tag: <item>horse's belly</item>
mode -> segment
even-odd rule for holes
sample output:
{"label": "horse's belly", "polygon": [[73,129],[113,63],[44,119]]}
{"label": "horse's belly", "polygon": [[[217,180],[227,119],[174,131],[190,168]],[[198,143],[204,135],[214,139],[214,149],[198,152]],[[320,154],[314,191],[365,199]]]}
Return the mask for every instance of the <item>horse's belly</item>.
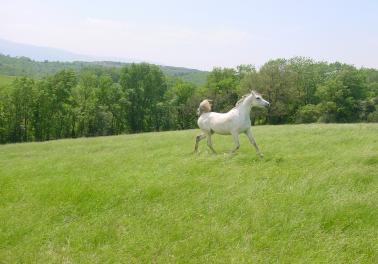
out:
{"label": "horse's belly", "polygon": [[221,128],[213,127],[212,130],[216,133],[223,135],[230,135],[232,131],[233,132],[242,133],[246,131],[251,127],[249,126],[236,127],[232,126],[232,127],[225,128]]}
{"label": "horse's belly", "polygon": [[219,129],[213,129],[211,130],[218,134],[223,135],[230,135],[231,134],[230,131],[223,130]]}
{"label": "horse's belly", "polygon": [[233,126],[231,122],[217,123],[216,122],[211,125],[211,130],[218,134],[224,135],[228,135],[231,134],[231,133]]}

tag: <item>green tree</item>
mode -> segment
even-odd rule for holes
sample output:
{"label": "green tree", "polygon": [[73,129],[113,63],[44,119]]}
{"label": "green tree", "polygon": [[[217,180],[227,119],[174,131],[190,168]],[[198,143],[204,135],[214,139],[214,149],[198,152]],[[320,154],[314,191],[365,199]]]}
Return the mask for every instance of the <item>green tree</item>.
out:
{"label": "green tree", "polygon": [[51,123],[52,130],[47,136],[48,139],[52,138],[54,139],[66,137],[70,137],[72,132],[70,128],[71,120],[70,114],[72,106],[71,94],[73,89],[77,83],[77,78],[75,72],[68,70],[63,70],[49,78],[47,82],[48,84],[49,93],[52,99],[52,104]]}
{"label": "green tree", "polygon": [[50,139],[50,136],[53,130],[53,115],[55,111],[54,98],[55,97],[53,93],[52,87],[49,82],[51,80],[44,78],[44,79],[37,81],[35,85],[35,94],[33,110],[33,124],[35,136],[35,140],[40,141],[46,140]]}
{"label": "green tree", "polygon": [[12,122],[11,140],[14,142],[27,141],[32,139],[32,122],[31,124],[33,108],[33,103],[34,91],[33,93],[34,80],[26,77],[15,79],[14,83],[14,87],[11,96],[11,101],[13,106],[12,111],[13,111]]}
{"label": "green tree", "polygon": [[0,90],[0,143],[6,143],[12,140],[10,139],[10,135],[12,128],[12,119],[14,111],[14,107],[12,103],[11,102],[11,94],[9,90],[1,89]]}
{"label": "green tree", "polygon": [[230,110],[234,106],[238,99],[239,95],[238,93],[240,86],[239,87],[240,79],[238,73],[235,69],[229,68],[214,68],[209,74],[205,85],[202,90],[202,96],[213,100],[214,104],[214,111],[222,112],[226,112]]}
{"label": "green tree", "polygon": [[320,105],[322,113],[322,121],[327,122],[353,122],[358,120],[361,110],[360,103],[366,96],[366,80],[364,75],[358,70],[354,66],[342,65],[339,69],[333,72],[328,78],[324,84],[318,87],[317,94],[321,100]]}
{"label": "green tree", "polygon": [[95,134],[95,127],[94,129],[96,107],[97,99],[96,94],[97,80],[97,76],[90,72],[82,73],[79,79],[78,85],[73,88],[72,93],[72,101],[73,109],[72,109],[74,126],[77,136],[90,136]]}
{"label": "green tree", "polygon": [[109,126],[107,130],[107,134],[118,134],[127,131],[127,114],[129,103],[126,98],[121,86],[117,83],[114,83],[110,75],[105,74],[99,77],[99,88],[97,94],[98,104],[103,110],[101,111],[103,115],[108,117],[110,120],[107,121]]}
{"label": "green tree", "polygon": [[132,132],[160,130],[161,126],[161,117],[157,110],[159,103],[163,101],[164,95],[167,89],[167,85],[165,77],[162,72],[157,66],[144,63],[140,64],[133,64],[129,67],[122,68],[120,82],[127,99],[130,103],[128,109],[128,123],[129,127]]}
{"label": "green tree", "polygon": [[293,91],[293,84],[294,80],[292,72],[287,65],[287,60],[283,59],[279,59],[275,60],[272,60],[264,64],[259,71],[260,75],[260,88],[259,90],[267,100],[271,103],[271,107],[268,108],[267,118],[267,122],[272,124],[293,122],[292,118],[296,110],[296,106],[295,101],[296,101],[295,94]]}
{"label": "green tree", "polygon": [[198,106],[199,100],[196,94],[196,86],[191,83],[179,79],[175,79],[167,91],[165,98],[166,103],[161,105],[164,109],[164,116],[169,119],[164,121],[164,127],[170,129],[184,129],[193,128],[195,124],[197,118],[196,113],[196,109]]}

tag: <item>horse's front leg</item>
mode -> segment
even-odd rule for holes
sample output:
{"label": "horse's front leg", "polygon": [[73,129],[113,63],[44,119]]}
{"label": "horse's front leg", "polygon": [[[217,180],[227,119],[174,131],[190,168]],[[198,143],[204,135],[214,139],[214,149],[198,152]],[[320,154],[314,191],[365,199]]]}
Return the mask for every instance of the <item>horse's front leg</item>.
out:
{"label": "horse's front leg", "polygon": [[232,134],[234,142],[234,150],[233,148],[232,153],[234,153],[240,148],[239,137],[239,133],[237,132],[232,132]]}
{"label": "horse's front leg", "polygon": [[202,133],[196,136],[196,140],[194,152],[198,152],[198,148],[199,142],[205,138],[206,138],[206,134]]}
{"label": "horse's front leg", "polygon": [[214,154],[216,154],[216,152],[213,147],[211,137],[211,133],[207,133],[206,138],[207,136],[207,144],[210,149],[211,149]]}
{"label": "horse's front leg", "polygon": [[245,133],[247,136],[250,142],[255,148],[258,155],[259,155],[262,159],[263,155],[260,151],[255,140],[253,136],[250,127]]}

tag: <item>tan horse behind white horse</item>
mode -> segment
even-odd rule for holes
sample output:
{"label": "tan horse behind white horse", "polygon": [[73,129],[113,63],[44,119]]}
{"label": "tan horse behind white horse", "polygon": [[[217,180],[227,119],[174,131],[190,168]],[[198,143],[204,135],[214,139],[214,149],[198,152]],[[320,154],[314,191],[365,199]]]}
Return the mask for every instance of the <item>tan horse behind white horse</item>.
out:
{"label": "tan horse behind white horse", "polygon": [[269,101],[264,100],[261,95],[253,91],[249,94],[245,95],[236,103],[235,107],[226,113],[211,112],[211,101],[207,99],[201,102],[197,112],[199,116],[197,123],[202,132],[196,137],[195,152],[198,152],[198,144],[202,139],[207,138],[207,146],[216,154],[212,144],[211,135],[214,133],[225,135],[232,135],[233,137],[235,146],[232,152],[238,150],[240,146],[239,141],[239,134],[245,133],[261,158],[263,156],[258,147],[251,131],[251,126],[250,113],[252,106],[266,107],[270,105]]}

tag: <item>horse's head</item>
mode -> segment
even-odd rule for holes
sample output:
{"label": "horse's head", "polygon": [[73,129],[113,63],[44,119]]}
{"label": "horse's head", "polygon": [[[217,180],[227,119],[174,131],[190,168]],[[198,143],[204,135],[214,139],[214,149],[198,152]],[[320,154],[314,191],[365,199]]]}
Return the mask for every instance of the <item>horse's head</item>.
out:
{"label": "horse's head", "polygon": [[263,107],[269,107],[270,105],[270,103],[262,98],[261,94],[258,93],[254,91],[251,91],[252,99],[252,106]]}

